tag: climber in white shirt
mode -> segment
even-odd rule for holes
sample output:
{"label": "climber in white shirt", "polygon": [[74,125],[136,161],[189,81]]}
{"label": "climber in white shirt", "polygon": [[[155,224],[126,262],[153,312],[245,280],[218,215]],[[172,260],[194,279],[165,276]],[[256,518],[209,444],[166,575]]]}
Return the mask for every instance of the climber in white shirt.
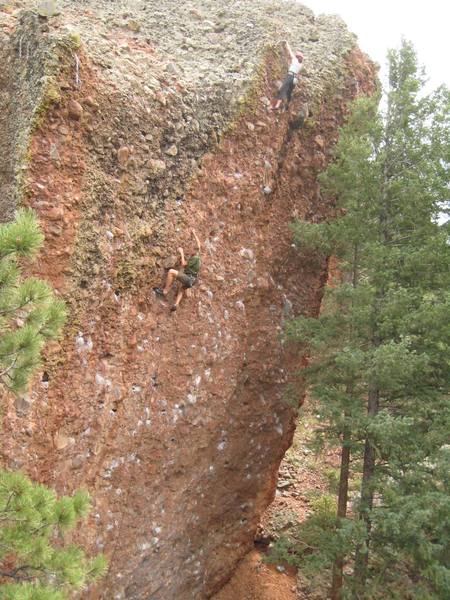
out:
{"label": "climber in white shirt", "polygon": [[271,110],[279,110],[284,100],[286,103],[286,108],[288,107],[294,87],[298,80],[298,75],[303,65],[303,54],[299,51],[293,52],[287,41],[283,42],[291,61],[288,72],[277,94],[276,98],[272,101]]}

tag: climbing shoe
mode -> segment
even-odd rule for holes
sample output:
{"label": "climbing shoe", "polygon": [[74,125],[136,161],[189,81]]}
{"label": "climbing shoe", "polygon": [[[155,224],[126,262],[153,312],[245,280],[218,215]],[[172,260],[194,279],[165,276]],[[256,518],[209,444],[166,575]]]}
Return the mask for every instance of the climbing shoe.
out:
{"label": "climbing shoe", "polygon": [[171,306],[170,310],[173,312],[177,310],[177,306],[176,305],[172,305],[174,306]]}
{"label": "climbing shoe", "polygon": [[154,287],[153,290],[156,294],[164,297],[165,296],[162,288],[158,287]]}

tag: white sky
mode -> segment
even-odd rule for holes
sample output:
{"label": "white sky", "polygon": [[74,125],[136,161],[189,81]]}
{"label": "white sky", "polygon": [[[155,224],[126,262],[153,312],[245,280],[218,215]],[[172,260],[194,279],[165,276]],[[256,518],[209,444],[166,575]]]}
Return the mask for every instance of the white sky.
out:
{"label": "white sky", "polygon": [[317,15],[323,13],[340,15],[346,23],[349,29],[358,36],[359,47],[382,67],[381,78],[386,64],[386,54],[388,49],[398,47],[402,36],[413,43],[418,55],[419,64],[424,66],[432,89],[443,83],[450,87],[450,2],[446,0],[428,0],[424,1],[412,0],[379,0],[368,2],[364,0],[301,0],[301,3],[309,7]]}

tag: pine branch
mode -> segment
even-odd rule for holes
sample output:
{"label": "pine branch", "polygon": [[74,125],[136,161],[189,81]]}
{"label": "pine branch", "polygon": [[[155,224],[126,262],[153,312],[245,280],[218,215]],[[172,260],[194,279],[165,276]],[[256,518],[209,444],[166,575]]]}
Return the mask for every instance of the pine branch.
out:
{"label": "pine branch", "polygon": [[36,298],[35,300],[29,300],[26,302],[22,304],[9,309],[0,310],[0,316],[3,316],[9,314],[14,313],[25,308],[25,307],[33,302],[35,302]]}
{"label": "pine branch", "polygon": [[4,522],[23,523],[27,523],[28,521],[28,519],[27,518],[23,519],[13,518],[6,516],[2,517],[0,517],[0,522]]}
{"label": "pine branch", "polygon": [[9,376],[9,373],[16,365],[18,358],[19,354],[17,353],[15,353],[15,357],[13,361],[4,371],[0,372],[0,379],[4,380],[4,376],[7,376],[11,378],[9,379],[13,379]]}
{"label": "pine branch", "polygon": [[8,512],[8,509],[12,499],[15,495],[15,492],[11,492],[11,494],[10,494],[5,507],[1,512]]}
{"label": "pine branch", "polygon": [[23,565],[16,568],[11,571],[0,571],[0,576],[4,577],[11,578],[17,581],[31,581],[36,579],[37,575],[18,575],[19,571],[33,570],[38,571],[46,575],[54,575],[56,574],[43,568],[30,565]]}

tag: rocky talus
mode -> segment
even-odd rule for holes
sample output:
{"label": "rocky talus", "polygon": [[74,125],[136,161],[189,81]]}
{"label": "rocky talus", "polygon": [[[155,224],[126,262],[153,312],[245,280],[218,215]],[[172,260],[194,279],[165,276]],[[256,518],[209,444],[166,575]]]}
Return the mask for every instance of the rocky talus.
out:
{"label": "rocky talus", "polygon": [[[295,217],[321,221],[333,215],[332,201],[322,198],[316,176],[326,166],[351,99],[374,89],[376,75],[372,63],[360,53],[344,24],[337,17],[318,17],[297,2],[258,0],[123,1],[63,0],[54,16],[41,16],[29,2],[0,3],[0,218],[7,221],[19,204],[33,207],[39,215],[47,240],[33,272],[51,281],[68,304],[70,317],[61,340],[47,348],[45,362],[26,396],[3,398],[2,461],[7,468],[19,469],[65,493],[84,486],[92,495],[94,509],[76,537],[90,552],[104,551],[111,561],[108,576],[96,587],[81,594],[85,599],[199,600],[208,598],[222,586],[251,546],[260,515],[273,498],[279,462],[292,441],[295,403],[301,401],[298,352],[283,341],[283,324],[293,313],[317,314],[328,266],[313,256],[299,256],[293,247],[289,224]],[[190,230],[194,228],[203,243],[203,265],[199,281],[177,311],[152,292],[176,261],[177,247],[192,248]],[[288,66],[281,44],[283,38],[304,51],[306,64],[289,110],[275,115],[267,106]]]}

